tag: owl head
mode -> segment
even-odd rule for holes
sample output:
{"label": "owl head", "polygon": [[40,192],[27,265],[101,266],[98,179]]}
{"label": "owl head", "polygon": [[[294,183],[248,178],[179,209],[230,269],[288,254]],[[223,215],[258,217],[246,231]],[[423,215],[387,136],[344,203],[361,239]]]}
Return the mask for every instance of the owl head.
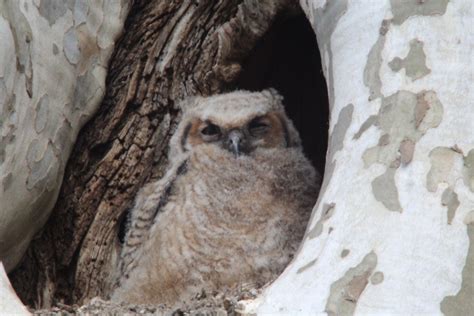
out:
{"label": "owl head", "polygon": [[180,104],[184,113],[170,144],[170,158],[183,153],[190,152],[200,146],[212,146],[227,151],[237,157],[244,155],[252,155],[261,150],[277,148],[297,147],[301,144],[299,136],[291,121],[286,115],[282,102],[282,97],[275,89],[270,89],[260,92],[238,91],[208,97],[191,97]]}

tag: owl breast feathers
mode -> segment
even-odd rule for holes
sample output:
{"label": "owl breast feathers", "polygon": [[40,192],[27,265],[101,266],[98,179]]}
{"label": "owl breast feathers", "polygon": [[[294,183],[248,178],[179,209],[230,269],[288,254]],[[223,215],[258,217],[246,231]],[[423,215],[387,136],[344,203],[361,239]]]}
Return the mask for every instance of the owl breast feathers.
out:
{"label": "owl breast feathers", "polygon": [[274,89],[258,92],[238,91],[206,98],[195,97],[184,102],[182,119],[170,143],[169,170],[161,180],[149,183],[138,193],[131,215],[131,219],[121,257],[120,282],[111,299],[131,303],[164,304],[175,305],[204,289],[208,291],[230,289],[248,283],[260,286],[274,279],[291,260],[303,236],[319,187],[319,176],[303,154],[298,133],[284,111],[281,98]]}

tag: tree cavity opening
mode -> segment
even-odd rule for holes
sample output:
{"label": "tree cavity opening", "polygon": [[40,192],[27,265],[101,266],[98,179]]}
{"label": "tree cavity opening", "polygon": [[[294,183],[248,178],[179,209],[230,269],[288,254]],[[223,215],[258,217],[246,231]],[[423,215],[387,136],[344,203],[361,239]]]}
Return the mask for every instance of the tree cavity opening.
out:
{"label": "tree cavity opening", "polygon": [[291,118],[299,132],[302,140],[304,151],[316,169],[323,175],[327,148],[329,113],[329,106],[326,82],[322,72],[321,60],[315,34],[307,18],[302,13],[295,16],[277,19],[270,29],[259,41],[247,59],[243,63],[243,69],[236,82],[237,88],[252,91],[259,91],[266,88],[272,87],[278,90],[283,96],[287,114]]}

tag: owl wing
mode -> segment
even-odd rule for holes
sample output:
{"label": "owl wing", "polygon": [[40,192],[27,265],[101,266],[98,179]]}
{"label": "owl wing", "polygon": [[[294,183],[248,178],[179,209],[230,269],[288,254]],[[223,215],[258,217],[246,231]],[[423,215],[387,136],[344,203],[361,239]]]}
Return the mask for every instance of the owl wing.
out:
{"label": "owl wing", "polygon": [[127,278],[129,274],[137,264],[142,249],[149,236],[150,229],[157,217],[160,211],[166,204],[176,179],[181,175],[185,173],[187,164],[187,157],[182,157],[174,162],[163,178],[158,181],[148,183],[138,192],[132,209],[130,213],[130,219],[121,256],[119,272],[120,272],[119,279]]}

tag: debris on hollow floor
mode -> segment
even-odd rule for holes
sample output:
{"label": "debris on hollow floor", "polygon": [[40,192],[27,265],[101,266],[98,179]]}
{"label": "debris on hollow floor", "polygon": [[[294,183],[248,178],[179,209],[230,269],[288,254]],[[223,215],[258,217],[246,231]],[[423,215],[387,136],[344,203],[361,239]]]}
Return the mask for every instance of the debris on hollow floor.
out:
{"label": "debris on hollow floor", "polygon": [[260,290],[254,289],[241,291],[237,294],[233,293],[223,292],[207,293],[203,291],[194,297],[191,301],[184,304],[178,308],[170,308],[163,305],[148,305],[120,304],[104,300],[98,297],[92,299],[82,306],[74,305],[59,304],[49,309],[29,310],[35,315],[161,315],[167,315],[179,316],[184,315],[221,316],[230,315],[228,316],[239,315],[238,306],[238,302],[242,300],[247,300],[256,298]]}

